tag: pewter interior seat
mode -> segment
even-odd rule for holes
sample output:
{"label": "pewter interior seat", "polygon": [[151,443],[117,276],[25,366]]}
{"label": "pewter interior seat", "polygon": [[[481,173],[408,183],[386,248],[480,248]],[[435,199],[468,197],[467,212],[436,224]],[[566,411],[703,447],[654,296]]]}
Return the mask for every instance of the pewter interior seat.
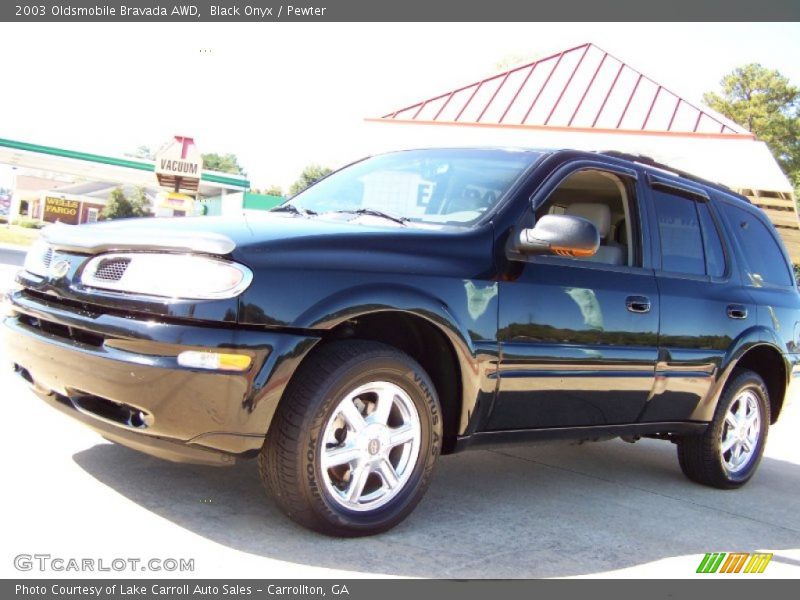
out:
{"label": "pewter interior seat", "polygon": [[611,228],[611,212],[607,205],[600,203],[582,203],[571,203],[566,210],[566,214],[584,218],[592,222],[597,229],[601,239],[598,251],[592,256],[585,259],[590,261],[614,265],[622,265],[626,264],[627,249],[613,240],[608,239]]}

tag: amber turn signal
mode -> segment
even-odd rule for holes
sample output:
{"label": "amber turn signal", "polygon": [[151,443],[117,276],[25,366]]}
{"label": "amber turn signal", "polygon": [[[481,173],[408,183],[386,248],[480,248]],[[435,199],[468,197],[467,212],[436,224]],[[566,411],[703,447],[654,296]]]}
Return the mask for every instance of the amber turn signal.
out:
{"label": "amber turn signal", "polygon": [[252,362],[251,357],[246,355],[198,351],[184,351],[178,355],[177,360],[180,365],[186,367],[213,370],[245,371],[249,368]]}

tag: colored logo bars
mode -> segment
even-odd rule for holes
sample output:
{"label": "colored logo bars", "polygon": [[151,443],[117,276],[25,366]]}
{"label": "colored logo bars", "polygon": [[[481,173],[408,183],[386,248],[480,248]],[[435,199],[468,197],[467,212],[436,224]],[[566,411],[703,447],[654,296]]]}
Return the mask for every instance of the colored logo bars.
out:
{"label": "colored logo bars", "polygon": [[773,556],[773,553],[722,553],[706,553],[699,565],[696,572],[699,573],[763,573]]}

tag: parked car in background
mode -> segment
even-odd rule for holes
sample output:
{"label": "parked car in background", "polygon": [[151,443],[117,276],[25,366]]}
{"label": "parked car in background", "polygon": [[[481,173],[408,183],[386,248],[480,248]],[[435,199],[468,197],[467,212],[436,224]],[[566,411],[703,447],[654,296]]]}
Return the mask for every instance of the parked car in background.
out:
{"label": "parked car in background", "polygon": [[287,515],[302,525],[330,535],[354,536],[386,531],[408,515],[424,494],[440,454],[493,444],[548,440],[663,439],[676,444],[680,468],[693,481],[719,488],[737,488],[752,478],[762,457],[770,425],[779,418],[800,357],[800,298],[781,239],[759,209],[728,189],[636,156],[568,151],[484,149],[433,149],[392,153],[368,158],[338,171],[261,217],[158,219],[48,229],[29,253],[3,327],[14,368],[44,400],[118,443],[170,460],[222,465],[253,457],[269,494]]}

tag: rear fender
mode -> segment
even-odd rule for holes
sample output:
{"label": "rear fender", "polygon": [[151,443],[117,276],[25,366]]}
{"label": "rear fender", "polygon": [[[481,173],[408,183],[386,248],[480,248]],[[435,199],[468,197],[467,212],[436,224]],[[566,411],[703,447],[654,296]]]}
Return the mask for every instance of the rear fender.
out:
{"label": "rear fender", "polygon": [[704,400],[700,402],[691,416],[691,420],[710,422],[713,418],[720,397],[733,372],[737,367],[740,361],[749,351],[762,346],[774,349],[782,358],[787,376],[787,386],[791,370],[791,366],[782,352],[774,333],[766,327],[760,326],[755,326],[746,330],[731,344],[718,369],[715,377],[715,381]]}

